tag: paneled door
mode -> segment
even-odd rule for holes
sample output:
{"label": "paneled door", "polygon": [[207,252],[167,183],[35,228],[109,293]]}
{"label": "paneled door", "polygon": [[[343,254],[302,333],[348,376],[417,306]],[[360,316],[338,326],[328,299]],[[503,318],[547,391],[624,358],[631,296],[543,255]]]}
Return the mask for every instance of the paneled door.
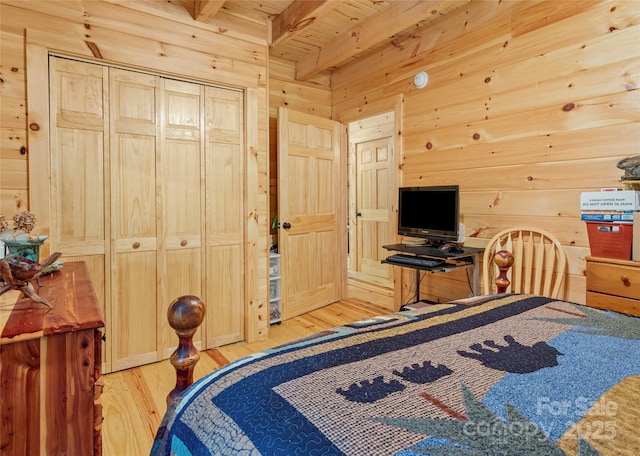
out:
{"label": "paneled door", "polygon": [[390,171],[393,158],[393,142],[391,137],[363,142],[356,144],[356,202],[355,227],[357,231],[355,251],[356,264],[352,265],[352,269],[365,275],[360,278],[373,280],[380,279],[392,279],[392,267],[381,262],[387,255],[387,251],[382,246],[389,243],[394,234],[390,232],[390,222],[392,214],[393,203],[392,199],[395,191]]}
{"label": "paneled door", "polygon": [[280,225],[278,246],[281,257],[281,289],[284,320],[339,300],[343,297],[346,280],[346,160],[341,151],[346,138],[340,124],[334,121],[281,108],[278,112],[278,206]]}
{"label": "paneled door", "polygon": [[244,195],[244,100],[243,93],[214,87],[205,87],[205,110],[207,114],[205,128],[206,213],[216,215],[206,219],[206,270],[216,272],[207,276],[205,288],[210,317],[205,321],[206,333],[206,347],[210,348],[238,341],[244,339],[244,284],[245,280],[243,199]]}
{"label": "paneled door", "polygon": [[159,118],[157,110],[160,101],[159,80],[158,76],[110,68],[110,184],[111,208],[109,220],[111,227],[111,268],[112,294],[110,328],[113,370],[118,370],[156,361],[161,359],[157,342],[159,336],[158,317],[158,234],[163,228],[159,215],[160,205],[156,197],[160,179],[156,167],[161,147]]}
{"label": "paneled door", "polygon": [[[160,180],[157,188],[158,202],[161,212],[158,218],[157,282],[158,316],[157,325],[159,329],[157,342],[161,359],[167,359],[175,349],[177,341],[175,332],[168,324],[166,309],[173,300],[184,295],[195,295],[204,298],[204,267],[203,243],[205,200],[202,190],[205,181],[203,173],[204,151],[203,137],[204,97],[205,87],[196,83],[160,78],[160,130],[161,154],[157,157],[156,166]],[[198,345],[202,340],[202,327],[193,338]]]}
{"label": "paneled door", "polygon": [[[109,138],[108,129],[108,67],[57,58],[50,58],[50,125],[49,214],[49,243],[52,251],[62,252],[64,262],[82,261],[86,263],[103,314],[108,322],[111,287],[108,272],[110,268],[109,255],[109,226],[105,221],[109,206],[108,178],[107,180]],[[110,369],[110,350],[105,350],[103,357],[106,372]],[[106,326],[107,336],[110,341],[110,328]]]}

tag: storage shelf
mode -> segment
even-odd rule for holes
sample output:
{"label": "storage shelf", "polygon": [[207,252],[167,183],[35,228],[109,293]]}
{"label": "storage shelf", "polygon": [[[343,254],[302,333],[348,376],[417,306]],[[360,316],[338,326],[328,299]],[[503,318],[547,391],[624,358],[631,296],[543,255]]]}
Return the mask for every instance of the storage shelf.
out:
{"label": "storage shelf", "polygon": [[269,290],[269,303],[270,323],[275,324],[281,321],[281,274],[280,254],[271,252],[269,260],[269,275],[270,279]]}

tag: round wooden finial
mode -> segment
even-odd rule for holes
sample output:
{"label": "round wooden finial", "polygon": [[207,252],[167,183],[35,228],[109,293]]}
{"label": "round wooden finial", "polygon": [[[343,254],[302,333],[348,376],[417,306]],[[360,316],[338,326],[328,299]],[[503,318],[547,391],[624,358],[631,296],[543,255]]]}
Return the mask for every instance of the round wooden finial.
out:
{"label": "round wooden finial", "polygon": [[200,355],[193,343],[193,336],[204,319],[205,313],[205,305],[198,297],[190,295],[186,295],[178,298],[171,303],[168,309],[167,315],[170,326],[176,331],[179,340],[178,347],[170,357],[170,361],[176,371],[176,383],[175,388],[171,391],[167,397],[167,404],[189,387],[193,382],[193,371],[200,357]]}
{"label": "round wooden finial", "polygon": [[505,293],[510,284],[507,274],[508,269],[513,265],[514,261],[514,257],[512,253],[506,250],[502,250],[495,253],[494,258],[494,262],[497,266],[500,272],[498,276],[494,279],[496,284],[498,293]]}
{"label": "round wooden finial", "polygon": [[178,334],[192,332],[192,335],[203,321],[205,314],[205,308],[204,304],[197,296],[189,295],[185,295],[174,300],[170,305],[167,312],[167,317],[170,325]]}
{"label": "round wooden finial", "polygon": [[514,259],[513,255],[510,251],[502,250],[495,253],[494,257],[494,261],[498,268],[509,268],[513,265]]}

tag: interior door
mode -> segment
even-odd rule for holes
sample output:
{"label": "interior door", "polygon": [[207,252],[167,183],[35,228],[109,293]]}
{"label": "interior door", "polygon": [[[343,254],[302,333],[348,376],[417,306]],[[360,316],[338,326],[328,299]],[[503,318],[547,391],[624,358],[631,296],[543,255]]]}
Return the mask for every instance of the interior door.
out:
{"label": "interior door", "polygon": [[206,332],[206,347],[211,348],[245,339],[245,265],[244,232],[245,228],[244,179],[245,170],[244,99],[243,92],[213,87],[205,87],[205,143],[206,151],[205,166],[206,184],[205,188],[207,213],[212,215],[206,219],[206,258],[207,270],[216,272],[208,275],[205,286],[208,317],[205,322]]}
{"label": "interior door", "polygon": [[[161,214],[157,221],[158,229],[157,270],[157,309],[158,345],[161,359],[170,358],[178,343],[175,331],[168,325],[166,310],[173,300],[184,295],[203,296],[203,266],[202,243],[204,203],[201,190],[204,186],[203,169],[202,119],[204,87],[200,84],[163,78],[159,81],[161,85],[160,108],[160,133],[161,153],[156,160],[159,178],[157,192]],[[201,348],[202,326],[194,336],[194,344]]]}
{"label": "interior door", "polygon": [[[56,251],[63,252],[63,262],[84,261],[89,271],[94,289],[106,321],[110,321],[110,276],[104,272],[110,270],[109,249],[109,226],[105,224],[105,208],[109,206],[109,193],[105,191],[105,174],[108,167],[109,129],[107,87],[108,69],[103,66],[64,59],[51,56],[50,63],[50,181],[49,193],[50,209],[50,222],[49,245],[52,252]],[[106,373],[111,370],[111,352],[104,343],[103,348],[103,368]],[[110,324],[106,328],[107,341],[113,341],[112,328]]]}
{"label": "interior door", "polygon": [[112,302],[112,330],[115,335],[112,345],[112,366],[115,371],[160,360],[157,342],[158,333],[157,280],[158,211],[156,162],[159,154],[158,117],[156,113],[159,102],[159,77],[120,69],[110,69],[110,101],[111,149],[110,153],[111,181],[111,216],[112,282],[115,286]]}
{"label": "interior door", "polygon": [[387,256],[382,246],[389,243],[392,238],[390,231],[391,212],[393,205],[392,199],[394,192],[393,179],[389,176],[390,165],[393,160],[393,141],[391,137],[356,143],[356,210],[355,227],[357,231],[356,254],[356,263],[352,268],[358,272],[365,274],[360,278],[373,280],[378,279],[392,279],[392,267],[386,264],[382,264],[381,260]]}
{"label": "interior door", "polygon": [[346,283],[346,161],[341,153],[345,138],[340,124],[331,120],[280,108],[278,112],[278,206],[280,225],[278,246],[281,257],[282,318],[287,319],[340,300]]}

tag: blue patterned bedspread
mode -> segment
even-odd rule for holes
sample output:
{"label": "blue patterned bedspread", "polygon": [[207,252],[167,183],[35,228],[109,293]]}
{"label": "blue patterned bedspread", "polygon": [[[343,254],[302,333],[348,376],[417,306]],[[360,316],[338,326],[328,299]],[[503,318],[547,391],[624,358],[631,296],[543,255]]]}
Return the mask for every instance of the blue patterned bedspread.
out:
{"label": "blue patterned bedspread", "polygon": [[527,455],[597,454],[640,455],[640,319],[537,296],[505,294],[473,298],[436,305],[418,312],[400,312],[336,328],[293,343],[248,357],[223,367],[197,382],[170,406],[161,424],[152,449],[152,455],[314,455],[395,456],[492,454]]}

